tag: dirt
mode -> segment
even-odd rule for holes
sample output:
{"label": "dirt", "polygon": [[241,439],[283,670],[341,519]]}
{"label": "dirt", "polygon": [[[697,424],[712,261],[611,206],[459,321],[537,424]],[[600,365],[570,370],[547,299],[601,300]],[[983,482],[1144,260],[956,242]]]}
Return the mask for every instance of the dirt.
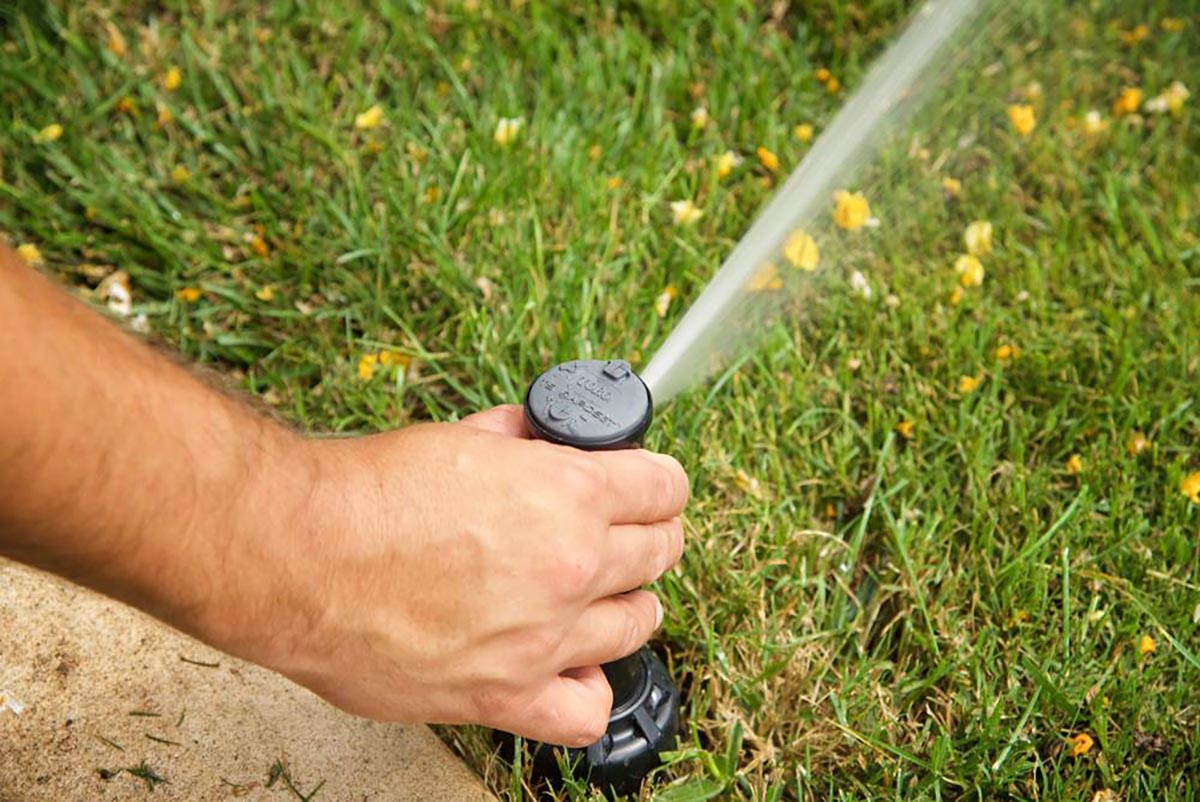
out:
{"label": "dirt", "polygon": [[208,800],[493,800],[474,774],[426,727],[379,724],[345,714],[276,674],[219,653],[127,607],[38,572],[0,561],[0,694],[17,700],[24,709],[18,714],[0,707],[0,801],[165,799]]}

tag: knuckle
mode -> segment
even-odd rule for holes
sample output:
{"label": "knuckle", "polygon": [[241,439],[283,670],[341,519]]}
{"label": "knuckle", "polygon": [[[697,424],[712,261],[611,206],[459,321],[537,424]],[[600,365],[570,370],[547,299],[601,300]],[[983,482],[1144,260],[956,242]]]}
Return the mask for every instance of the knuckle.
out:
{"label": "knuckle", "polygon": [[475,689],[471,694],[471,701],[473,712],[473,719],[481,723],[490,725],[501,724],[511,719],[518,693],[517,689],[508,683],[503,681],[486,683]]}
{"label": "knuckle", "polygon": [[563,596],[570,598],[594,586],[600,577],[601,568],[599,558],[589,551],[574,549],[571,553],[561,554],[554,559],[550,574],[562,592]]}
{"label": "knuckle", "polygon": [[666,525],[657,523],[649,525],[648,535],[644,540],[644,546],[645,552],[641,561],[643,571],[640,584],[647,584],[653,582],[666,571],[670,564],[670,535]]}
{"label": "knuckle", "polygon": [[677,518],[669,522],[666,526],[666,536],[667,542],[666,547],[667,563],[660,575],[673,567],[682,558],[685,542],[682,522]]}
{"label": "knuckle", "polygon": [[604,467],[599,461],[588,458],[570,460],[562,469],[557,481],[572,500],[582,503],[590,503],[598,499],[607,483],[607,473]]}
{"label": "knuckle", "polygon": [[656,499],[665,503],[673,501],[675,497],[674,478],[670,469],[664,465],[658,462],[652,476],[653,488]]}
{"label": "knuckle", "polygon": [[655,535],[653,539],[654,551],[647,563],[653,575],[646,581],[653,582],[672,568],[679,559],[682,548],[682,536],[679,524],[676,520],[654,525]]}
{"label": "knuckle", "polygon": [[592,707],[585,716],[581,717],[577,731],[572,737],[573,743],[567,745],[579,748],[589,746],[602,738],[607,729],[609,714],[608,705],[601,705],[597,704]]}
{"label": "knuckle", "polygon": [[[641,608],[647,606],[641,603],[628,605],[624,623],[624,629],[622,634],[621,651],[622,656],[630,654],[638,649],[646,640],[650,628],[646,625],[646,615]],[[653,612],[648,620],[653,621]]]}
{"label": "knuckle", "polygon": [[653,488],[657,499],[671,507],[681,509],[686,501],[686,478],[680,479],[683,472],[679,463],[672,457],[660,454],[655,461],[656,468],[652,476]]}
{"label": "knuckle", "polygon": [[518,636],[510,655],[513,671],[518,675],[529,672],[531,666],[545,662],[558,652],[564,640],[563,633],[551,626],[541,626],[529,630]]}

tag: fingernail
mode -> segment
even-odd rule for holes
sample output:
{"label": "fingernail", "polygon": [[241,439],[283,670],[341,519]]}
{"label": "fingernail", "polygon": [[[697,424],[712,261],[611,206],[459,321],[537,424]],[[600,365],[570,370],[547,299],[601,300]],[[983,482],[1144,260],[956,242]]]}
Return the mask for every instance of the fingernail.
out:
{"label": "fingernail", "polygon": [[664,609],[661,600],[656,599],[656,618],[655,629],[657,630],[662,624],[664,617]]}

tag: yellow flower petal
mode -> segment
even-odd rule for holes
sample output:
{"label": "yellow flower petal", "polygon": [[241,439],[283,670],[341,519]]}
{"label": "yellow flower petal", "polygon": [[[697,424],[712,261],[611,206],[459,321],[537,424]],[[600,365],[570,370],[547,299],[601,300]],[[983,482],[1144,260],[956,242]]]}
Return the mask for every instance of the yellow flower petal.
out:
{"label": "yellow flower petal", "polygon": [[1183,83],[1175,80],[1163,93],[1149,100],[1144,104],[1143,109],[1149,113],[1167,113],[1176,114],[1181,110],[1184,103],[1191,94]]}
{"label": "yellow flower petal", "polygon": [[913,440],[915,433],[915,426],[910,420],[903,420],[895,425],[895,431],[907,440]]}
{"label": "yellow flower petal", "polygon": [[523,118],[517,117],[515,118],[501,118],[498,122],[493,137],[496,144],[502,147],[506,147],[512,143],[518,136],[523,125]]}
{"label": "yellow flower petal", "polygon": [[750,292],[762,292],[778,290],[782,287],[782,280],[774,263],[768,262],[762,265],[751,278],[747,288]]}
{"label": "yellow flower petal", "polygon": [[761,488],[758,478],[750,477],[744,470],[740,469],[735,473],[734,482],[737,488],[743,492],[756,497],[761,497]]}
{"label": "yellow flower petal", "polygon": [[1036,118],[1034,110],[1032,106],[1027,104],[1014,104],[1007,107],[1007,114],[1010,122],[1015,131],[1022,137],[1028,136],[1034,129],[1036,125]]}
{"label": "yellow flower petal", "polygon": [[265,302],[269,302],[273,300],[275,296],[275,290],[269,285],[265,285],[256,290],[255,295],[258,299]]}
{"label": "yellow flower petal", "polygon": [[1067,739],[1070,757],[1077,758],[1086,755],[1092,748],[1094,744],[1093,738],[1087,733],[1080,733]]}
{"label": "yellow flower petal", "polygon": [[1099,111],[1093,109],[1087,112],[1084,117],[1082,129],[1086,135],[1096,135],[1101,133],[1108,128],[1108,121],[1103,119]]}
{"label": "yellow flower petal", "polygon": [[357,367],[357,374],[360,379],[365,381],[371,379],[378,367],[378,356],[373,353],[369,353],[362,356],[358,362]]}
{"label": "yellow flower petal", "polygon": [[31,243],[25,243],[18,245],[16,251],[18,256],[30,266],[39,266],[44,264],[44,258],[39,248],[35,245]]}
{"label": "yellow flower petal", "polygon": [[105,277],[95,289],[95,295],[99,298],[106,301],[107,308],[114,313],[122,317],[128,317],[132,310],[132,290],[130,278],[125,270],[118,270]]}
{"label": "yellow flower petal", "polygon": [[388,367],[396,367],[402,371],[407,370],[412,358],[396,350],[381,350],[378,355],[378,362],[381,366]]}
{"label": "yellow flower petal", "polygon": [[822,83],[827,83],[832,77],[832,75],[828,69],[824,68],[820,68],[815,72],[815,76],[818,81]]}
{"label": "yellow flower petal", "polygon": [[728,150],[717,157],[716,164],[716,170],[718,177],[722,179],[726,177],[741,164],[742,160],[740,156],[732,150]]}
{"label": "yellow flower petal", "polygon": [[1132,87],[1124,87],[1113,105],[1113,116],[1121,116],[1135,114],[1138,110],[1141,104],[1143,97],[1143,93],[1140,88]]}
{"label": "yellow flower petal", "polygon": [[764,147],[759,146],[756,151],[756,154],[763,167],[772,173],[777,171],[779,167],[779,160],[777,155]]}
{"label": "yellow flower petal", "polygon": [[1184,477],[1181,481],[1180,486],[1180,491],[1194,503],[1200,504],[1200,470]]}
{"label": "yellow flower petal", "polygon": [[961,286],[955,286],[952,290],[949,296],[948,301],[952,307],[956,307],[961,303],[963,296],[963,290]]}
{"label": "yellow flower petal", "polygon": [[1068,459],[1066,465],[1066,471],[1068,475],[1078,475],[1084,468],[1084,464],[1081,455],[1077,454],[1073,454]]}
{"label": "yellow flower petal", "polygon": [[261,234],[256,234],[250,239],[249,243],[252,251],[261,258],[266,258],[270,253],[269,246]]}
{"label": "yellow flower petal", "polygon": [[812,125],[807,123],[804,123],[794,126],[793,133],[796,139],[802,142],[807,143],[813,139],[814,133],[814,129]]}
{"label": "yellow flower petal", "polygon": [[174,115],[170,108],[159,102],[156,106],[156,128],[162,128],[170,124],[174,121]]}
{"label": "yellow flower petal", "polygon": [[1126,442],[1126,447],[1128,454],[1132,457],[1136,457],[1150,448],[1152,444],[1145,434],[1139,431],[1133,431]]}
{"label": "yellow flower petal", "polygon": [[179,300],[185,303],[195,303],[201,298],[202,292],[200,288],[194,287],[184,287],[175,291],[175,297]]}
{"label": "yellow flower petal", "polygon": [[1149,635],[1144,634],[1140,637],[1138,645],[1139,655],[1143,657],[1156,651],[1157,647],[1155,639]]}
{"label": "yellow flower petal", "polygon": [[178,89],[182,82],[182,75],[180,70],[177,66],[171,65],[164,74],[162,78],[162,85],[165,90],[170,91],[174,91]]}
{"label": "yellow flower petal", "polygon": [[609,190],[617,190],[623,185],[623,179],[619,176],[611,176],[606,181],[606,185]]}
{"label": "yellow flower petal", "polygon": [[108,37],[107,44],[107,49],[115,56],[119,58],[124,56],[127,49],[124,37],[120,30],[111,22],[106,22],[106,29]]}
{"label": "yellow flower petal", "polygon": [[995,356],[998,361],[1005,363],[1019,358],[1021,350],[1017,347],[1009,344],[1003,344],[996,349]]}
{"label": "yellow flower petal", "polygon": [[64,132],[63,125],[56,123],[52,123],[40,130],[34,137],[34,141],[39,143],[54,142],[61,138]]}
{"label": "yellow flower petal", "polygon": [[845,230],[856,230],[867,224],[871,217],[869,204],[861,192],[850,193],[844,190],[839,190],[834,193],[835,206],[833,217],[834,223]]}
{"label": "yellow flower petal", "polygon": [[663,318],[667,313],[673,299],[677,297],[677,290],[674,285],[668,285],[657,297],[655,301],[655,310],[658,317]]}
{"label": "yellow flower petal", "polygon": [[1148,27],[1145,23],[1136,25],[1133,29],[1127,31],[1123,30],[1118,32],[1119,39],[1127,46],[1132,46],[1144,39],[1148,34]]}
{"label": "yellow flower petal", "polygon": [[374,105],[355,116],[354,127],[359,130],[370,130],[375,129],[382,125],[385,121],[385,116],[384,111],[380,105]]}
{"label": "yellow flower petal", "polygon": [[980,376],[969,376],[965,375],[960,377],[958,384],[958,389],[960,393],[967,394],[974,392],[978,387],[982,380]]}
{"label": "yellow flower petal", "polygon": [[992,250],[992,242],[993,228],[991,223],[987,221],[975,221],[968,225],[964,232],[964,241],[968,254],[975,256],[986,254]]}
{"label": "yellow flower petal", "polygon": [[1172,33],[1177,33],[1181,32],[1185,29],[1186,23],[1184,19],[1175,17],[1163,17],[1160,22],[1160,27],[1165,31]]}
{"label": "yellow flower petal", "polygon": [[783,248],[784,256],[794,267],[810,272],[817,269],[819,261],[819,250],[814,238],[802,230],[797,230],[790,235]]}
{"label": "yellow flower petal", "polygon": [[961,181],[952,177],[943,177],[941,184],[943,192],[948,199],[956,199],[961,195],[962,187]]}
{"label": "yellow flower petal", "polygon": [[171,174],[171,180],[178,185],[186,182],[191,179],[191,173],[185,165],[180,164],[174,167]]}
{"label": "yellow flower petal", "polygon": [[835,77],[830,77],[826,84],[827,91],[831,94],[834,94],[838,92],[840,88],[840,81]]}
{"label": "yellow flower petal", "polygon": [[985,272],[981,262],[975,255],[965,254],[958,257],[955,262],[954,269],[958,273],[961,286],[966,287],[979,286],[983,283]]}
{"label": "yellow flower petal", "polygon": [[1026,624],[1030,621],[1031,617],[1030,613],[1028,611],[1019,609],[1014,612],[1008,622],[1008,626],[1013,627],[1017,627]]}
{"label": "yellow flower petal", "polygon": [[698,207],[689,199],[682,200],[671,202],[670,207],[672,212],[674,223],[679,226],[690,226],[695,224],[703,215],[703,211]]}

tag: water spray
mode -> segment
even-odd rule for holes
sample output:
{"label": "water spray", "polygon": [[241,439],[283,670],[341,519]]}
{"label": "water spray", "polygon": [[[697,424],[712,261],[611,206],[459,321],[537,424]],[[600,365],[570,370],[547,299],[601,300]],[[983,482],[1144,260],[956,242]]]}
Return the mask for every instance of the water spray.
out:
{"label": "water spray", "polygon": [[945,69],[933,76],[935,59],[965,30],[976,36],[985,28],[982,12],[990,0],[928,0],[917,12],[908,27],[871,68],[862,85],[844,105],[797,168],[758,215],[712,279],[643,370],[645,382],[661,405],[717,368],[732,349],[745,344],[741,323],[747,320],[755,321],[751,335],[761,334],[770,315],[746,307],[762,295],[753,291],[755,280],[764,267],[778,260],[790,235],[799,228],[811,225],[828,206],[833,192],[855,170],[870,162],[890,134],[894,134],[932,92],[932,87],[953,71]]}
{"label": "water spray", "polygon": [[[560,364],[539,375],[530,385],[524,401],[525,416],[533,436],[553,443],[588,450],[612,450],[638,447],[653,417],[653,403],[649,389],[625,360],[578,360]],[[614,694],[607,732],[596,742],[582,750],[568,750],[568,760],[575,765],[574,775],[584,777],[610,794],[635,794],[645,776],[660,763],[660,753],[673,747],[678,729],[680,696],[663,663],[647,645],[633,654],[601,666]],[[553,751],[537,744],[533,749],[535,774],[552,779],[558,774]]]}

